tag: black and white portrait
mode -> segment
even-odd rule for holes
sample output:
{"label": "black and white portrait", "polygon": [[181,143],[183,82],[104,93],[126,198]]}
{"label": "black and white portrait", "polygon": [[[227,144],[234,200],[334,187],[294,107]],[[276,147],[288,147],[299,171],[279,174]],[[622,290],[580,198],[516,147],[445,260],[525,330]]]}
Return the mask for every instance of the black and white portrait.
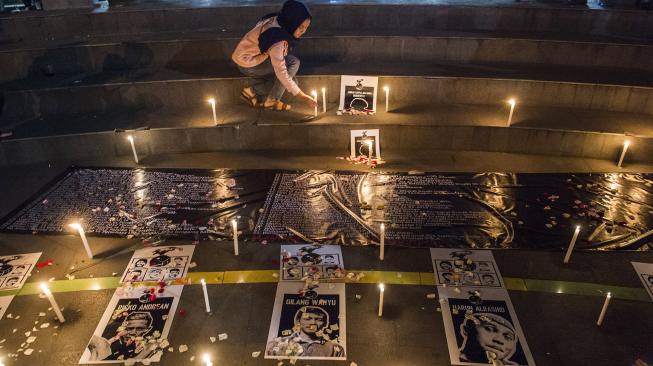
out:
{"label": "black and white portrait", "polygon": [[281,281],[297,281],[308,276],[319,279],[332,279],[344,276],[344,265],[340,246],[334,245],[281,245],[280,271]]}
{"label": "black and white portrait", "polygon": [[121,279],[121,283],[149,281],[162,281],[175,280],[186,276],[195,247],[194,245],[181,245],[179,246],[169,246],[151,247],[140,249],[135,251]]}
{"label": "black and white portrait", "polygon": [[653,300],[653,263],[631,262],[635,270],[652,300]]}
{"label": "black and white portrait", "polygon": [[504,287],[501,276],[491,251],[487,250],[465,250],[441,248],[431,248],[431,256],[436,279],[438,285],[448,285],[478,287],[490,287],[497,288]]}
{"label": "black and white portrait", "polygon": [[28,254],[21,254],[4,256],[0,256],[0,291],[7,290],[12,290],[21,288],[38,261],[42,253],[30,253]]}
{"label": "black and white portrait", "polygon": [[277,289],[277,294],[265,354],[265,358],[284,359],[290,358],[305,359],[319,359],[342,360],[346,359],[344,284],[336,284],[332,287],[324,285],[312,289],[314,296],[303,296],[297,293],[302,289],[302,283],[280,282]]}
{"label": "black and white portrait", "polygon": [[452,364],[461,365],[535,365],[506,291],[502,289],[481,289],[465,288],[459,293],[450,288],[438,288],[439,296],[446,299],[446,307],[442,309],[450,355]]}
{"label": "black and white portrait", "polygon": [[156,362],[160,360],[163,352],[156,347],[156,340],[167,338],[183,286],[168,286],[163,293],[151,294],[147,288],[143,288],[128,290],[118,289],[112,298],[99,324],[91,338],[82,356],[80,363],[123,363],[127,361],[143,361]]}

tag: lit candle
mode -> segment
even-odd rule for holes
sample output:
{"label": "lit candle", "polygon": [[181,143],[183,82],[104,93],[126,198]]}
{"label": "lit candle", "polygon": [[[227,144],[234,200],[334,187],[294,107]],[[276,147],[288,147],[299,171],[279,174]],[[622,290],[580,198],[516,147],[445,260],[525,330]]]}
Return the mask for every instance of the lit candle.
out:
{"label": "lit candle", "polygon": [[211,311],[208,294],[207,291],[206,283],[204,279],[202,279],[200,280],[202,287],[204,296],[206,311],[208,313],[212,312]]}
{"label": "lit candle", "polygon": [[384,260],[385,244],[385,225],[382,223],[380,226],[380,251],[379,258],[382,262]]}
{"label": "lit candle", "polygon": [[372,159],[373,153],[372,155],[373,147],[373,141],[371,140],[367,140],[365,141],[368,146],[368,158],[367,165],[371,165]]}
{"label": "lit candle", "polygon": [[139,164],[139,161],[135,146],[134,140],[132,136],[128,134],[127,139],[129,140],[133,154],[134,158],[136,164]]}
{"label": "lit candle", "polygon": [[597,321],[597,325],[599,326],[602,325],[608,306],[610,302],[611,297],[611,293],[609,292],[608,292],[605,299],[603,306],[598,319]]}
{"label": "lit candle", "polygon": [[314,116],[317,117],[318,115],[317,97],[317,93],[314,89],[311,93],[316,104],[315,103],[314,112]]}
{"label": "lit candle", "polygon": [[80,224],[76,223],[75,223],[68,225],[72,228],[76,229],[78,232],[82,241],[88,257],[91,259],[93,258],[93,255],[86,237],[85,234],[83,227]]}
{"label": "lit candle", "polygon": [[516,100],[514,99],[509,99],[508,102],[509,106],[510,104],[510,109],[507,126],[510,127],[511,125],[512,120],[515,106],[516,104]]}
{"label": "lit candle", "polygon": [[233,237],[234,253],[237,257],[239,255],[238,238],[237,223],[236,219],[231,221],[232,225]]}
{"label": "lit candle", "polygon": [[209,98],[208,101],[209,104],[211,104],[213,116],[213,120],[215,125],[219,124],[217,122],[216,107],[216,103],[214,98]]}
{"label": "lit candle", "polygon": [[379,284],[379,291],[380,289],[379,296],[379,300],[378,317],[381,317],[383,312],[384,294],[385,287],[383,283]]}
{"label": "lit candle", "polygon": [[389,109],[389,88],[388,86],[384,86],[385,96],[385,112],[387,113]]}
{"label": "lit candle", "polygon": [[323,109],[323,113],[326,113],[327,106],[326,105],[326,88],[323,87],[321,90],[322,92],[322,99]]}
{"label": "lit candle", "polygon": [[564,261],[565,264],[569,262],[570,258],[580,231],[580,226],[576,226],[574,233],[570,242],[565,256]]}
{"label": "lit candle", "polygon": [[61,323],[65,323],[65,319],[50,290],[44,282],[40,286],[43,293],[45,294],[49,301],[58,319]]}
{"label": "lit candle", "polygon": [[203,359],[205,363],[205,366],[213,366],[213,364],[211,360],[209,355],[205,353],[203,356]]}
{"label": "lit candle", "polygon": [[617,165],[620,169],[630,144],[630,142],[629,140],[625,140],[623,145],[622,152],[620,156],[620,158]]}

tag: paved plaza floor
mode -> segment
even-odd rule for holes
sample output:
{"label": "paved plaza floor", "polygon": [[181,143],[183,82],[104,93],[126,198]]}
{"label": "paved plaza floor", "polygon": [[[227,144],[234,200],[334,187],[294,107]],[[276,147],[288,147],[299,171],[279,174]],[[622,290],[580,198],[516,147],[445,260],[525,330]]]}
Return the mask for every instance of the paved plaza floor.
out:
{"label": "paved plaza floor", "polygon": [[[651,303],[629,261],[651,262],[651,252],[576,252],[568,265],[562,264],[562,251],[494,250],[494,256],[504,278],[516,312],[536,363],[540,365],[629,365],[637,359],[653,361]],[[118,284],[118,279],[135,249],[143,247],[140,239],[88,237],[97,257],[88,260],[78,237],[73,235],[28,235],[5,233],[0,235],[0,255],[43,251],[40,261],[52,263],[35,270],[0,322],[0,357],[28,347],[34,352],[6,360],[5,365],[76,365]],[[196,265],[189,273],[194,285],[185,286],[169,336],[171,351],[165,351],[160,365],[203,365],[201,354],[211,353],[215,365],[277,365],[276,361],[252,357],[252,353],[264,351],[274,302],[279,262],[279,245],[246,240],[240,245],[240,256],[233,256],[231,241],[200,241],[192,258]],[[387,247],[385,261],[378,261],[378,246],[341,248],[347,270],[365,274],[363,278],[349,280],[346,286],[347,326],[347,361],[296,361],[300,365],[326,365],[355,363],[361,365],[450,365],[440,304],[428,294],[437,293],[427,249]],[[461,171],[485,171],[510,166],[516,171],[538,167],[539,171],[577,171],[616,170],[607,162],[576,161],[570,158],[554,164],[543,157],[458,153],[422,160],[419,164],[399,159],[389,166],[389,170]],[[239,168],[334,169],[365,170],[360,166],[349,165],[332,157],[280,157],[263,154],[219,154],[215,153],[158,157],[144,163],[149,166],[195,168],[235,167]],[[5,215],[66,169],[68,164],[1,168],[0,190],[8,197],[0,203],[0,215]],[[59,325],[46,299],[39,296],[37,283],[48,280],[67,321]],[[595,325],[606,291],[612,291],[614,297],[602,326]],[[384,315],[380,319],[377,314],[378,282],[386,283]],[[212,311],[206,314],[199,278],[206,278]],[[106,160],[103,165],[128,166],[130,161]],[[168,240],[165,245],[191,244],[192,240]],[[211,342],[222,333],[229,335],[226,340]],[[98,161],[81,161],[76,164],[101,165]],[[37,338],[27,345],[23,343],[31,336]],[[639,166],[640,171],[651,171],[650,167]]]}

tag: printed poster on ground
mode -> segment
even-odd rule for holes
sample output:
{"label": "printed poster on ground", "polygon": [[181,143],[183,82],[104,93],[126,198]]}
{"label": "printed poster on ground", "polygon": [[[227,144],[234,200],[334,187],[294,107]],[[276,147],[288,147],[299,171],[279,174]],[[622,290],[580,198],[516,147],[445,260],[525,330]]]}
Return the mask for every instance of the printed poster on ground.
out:
{"label": "printed poster on ground", "polygon": [[349,114],[374,114],[376,111],[378,84],[378,77],[364,76],[356,76],[342,75],[341,80],[339,111],[340,113]]}
{"label": "printed poster on ground", "polygon": [[183,278],[187,273],[195,247],[194,245],[180,245],[178,246],[169,246],[151,247],[140,249],[135,251],[121,279],[121,283],[153,281],[153,282],[166,281],[170,281]]}
{"label": "printed poster on ground", "polygon": [[278,285],[265,354],[265,358],[270,359],[330,360],[346,360],[346,320],[345,297],[345,283],[324,284],[305,290],[302,282],[280,282]]}
{"label": "printed poster on ground", "polygon": [[14,297],[14,295],[9,295],[5,296],[0,296],[0,321],[4,316],[4,315],[12,301]]}
{"label": "printed poster on ground", "polygon": [[310,277],[317,279],[332,279],[344,277],[344,266],[341,247],[337,245],[281,245],[280,275],[282,281],[299,281],[303,278]]}
{"label": "printed poster on ground", "polygon": [[504,289],[476,288],[461,288],[459,292],[453,287],[438,287],[451,364],[456,365],[508,365],[531,366],[535,365],[527,343],[509,297],[508,292]]}
{"label": "printed poster on ground", "polygon": [[109,303],[80,360],[79,364],[91,364],[120,363],[136,361],[141,362],[159,362],[163,353],[162,342],[167,339],[181,294],[183,286],[166,286],[161,293],[155,292],[154,297],[149,288],[118,288]]}
{"label": "printed poster on ground", "polygon": [[42,253],[38,252],[39,253],[18,254],[5,256],[0,256],[0,291],[20,289],[28,278],[32,270],[38,261]]}
{"label": "printed poster on ground", "polygon": [[503,281],[497,265],[490,250],[469,250],[463,249],[431,248],[430,251],[437,285],[499,288],[504,287]]}
{"label": "printed poster on ground", "polygon": [[630,262],[634,268],[652,300],[653,300],[653,263]]}
{"label": "printed poster on ground", "polygon": [[362,157],[366,159],[370,158],[370,152],[373,160],[381,160],[380,149],[380,133],[379,129],[372,129],[370,130],[350,130],[350,158],[355,159]]}

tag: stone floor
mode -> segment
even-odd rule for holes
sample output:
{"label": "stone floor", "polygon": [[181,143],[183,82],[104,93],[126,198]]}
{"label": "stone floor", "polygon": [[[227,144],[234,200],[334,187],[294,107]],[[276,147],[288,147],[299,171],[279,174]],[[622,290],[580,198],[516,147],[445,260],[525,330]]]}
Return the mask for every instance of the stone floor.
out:
{"label": "stone floor", "polygon": [[[653,320],[650,302],[613,299],[603,327],[596,327],[595,322],[603,300],[602,293],[579,295],[542,291],[509,291],[537,365],[629,365],[638,358],[653,362],[653,349],[650,345]],[[388,285],[386,293],[386,305],[383,319],[376,316],[377,289],[375,285],[350,283],[347,287],[348,362],[310,362],[311,365],[349,364],[352,360],[360,365],[449,365],[449,360],[441,314],[437,310],[438,302],[425,296],[436,291],[433,286],[415,285]],[[274,300],[275,283],[253,283],[209,285],[209,294],[214,312],[210,315],[204,312],[200,286],[186,286],[179,306],[187,311],[187,316],[176,315],[170,337],[175,351],[164,356],[161,365],[198,365],[201,353],[210,352],[216,365],[276,365],[275,361],[252,358],[250,353],[264,349]],[[557,281],[572,281],[603,286],[622,286],[643,291],[629,261],[651,261],[651,254],[644,252],[576,252],[569,265],[562,265],[562,252],[505,250],[493,252],[504,277],[546,280],[554,287]],[[34,271],[29,283],[50,279],[65,280],[65,274],[73,272],[78,279],[109,277],[122,271],[132,253],[126,249],[141,245],[137,239],[89,238],[98,258],[90,261],[86,258],[78,237],[70,235],[21,235],[0,233],[0,255],[22,252],[44,251],[41,260],[52,259],[55,265]],[[5,364],[10,365],[44,365],[56,360],[57,365],[76,365],[113,291],[105,290],[54,293],[69,321],[58,329],[51,328],[38,331],[33,354]],[[500,170],[508,166],[517,171],[611,171],[609,162],[564,159],[554,162],[547,158],[498,154],[451,152],[416,163],[407,157],[392,159],[389,170],[470,171]],[[146,166],[169,167],[198,167],[357,169],[339,160],[322,156],[302,156],[288,157],[265,154],[212,154],[160,156],[143,162]],[[279,246],[248,242],[241,244],[241,256],[233,257],[230,242],[200,242],[194,254],[195,272],[276,269]],[[378,262],[376,247],[344,247],[343,251],[346,267],[351,270],[431,272],[426,249],[388,248],[385,262]],[[0,202],[0,215],[4,215],[65,169],[68,164],[44,165],[1,168],[0,190],[7,198]],[[24,333],[39,319],[38,312],[46,312],[48,321],[55,323],[46,300],[34,295],[17,296],[8,311],[15,319],[0,319],[0,340],[5,339],[0,355],[15,351],[25,339]],[[134,165],[128,159],[81,161],[75,164],[122,166]],[[208,338],[224,332],[230,336],[228,340],[212,344]],[[177,347],[183,344],[190,346],[187,353],[179,353]],[[642,171],[653,171],[653,166],[630,167]],[[189,244],[185,241],[168,243]],[[111,254],[124,249],[122,254]],[[299,360],[298,365],[309,365]]]}

